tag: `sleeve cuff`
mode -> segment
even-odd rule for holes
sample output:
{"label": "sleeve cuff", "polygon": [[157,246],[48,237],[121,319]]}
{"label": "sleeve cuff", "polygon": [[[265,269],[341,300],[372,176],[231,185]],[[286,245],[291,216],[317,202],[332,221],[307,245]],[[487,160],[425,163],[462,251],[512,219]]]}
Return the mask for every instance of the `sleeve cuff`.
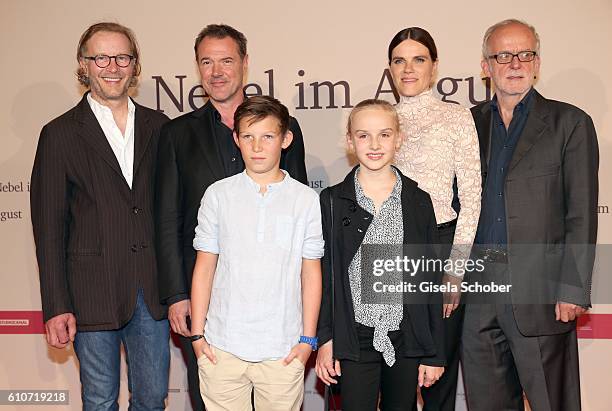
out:
{"label": "sleeve cuff", "polygon": [[306,259],[319,259],[323,257],[324,253],[324,240],[314,240],[308,242],[304,244],[303,249],[302,257]]}
{"label": "sleeve cuff", "polygon": [[193,246],[195,250],[200,251],[207,252],[215,254],[219,254],[219,247],[218,243],[216,239],[211,239],[195,237],[193,242]]}
{"label": "sleeve cuff", "polygon": [[185,293],[181,293],[170,297],[167,299],[166,300],[166,305],[169,306],[178,302],[189,299],[189,295]]}

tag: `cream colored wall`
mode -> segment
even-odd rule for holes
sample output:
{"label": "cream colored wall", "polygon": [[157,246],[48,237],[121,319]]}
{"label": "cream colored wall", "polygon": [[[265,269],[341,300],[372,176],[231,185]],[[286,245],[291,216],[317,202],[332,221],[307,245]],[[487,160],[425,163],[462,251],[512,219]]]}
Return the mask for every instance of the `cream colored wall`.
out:
{"label": "cream colored wall", "polygon": [[[508,17],[523,18],[538,28],[542,41],[542,69],[537,89],[547,97],[566,101],[581,107],[593,117],[599,136],[601,160],[600,173],[600,204],[612,207],[611,172],[612,138],[612,82],[611,75],[612,5],[608,0],[564,1],[517,0],[506,5],[480,0],[467,2],[347,1],[322,1],[296,2],[269,0],[260,2],[232,1],[116,1],[92,2],[59,0],[53,1],[6,1],[0,4],[0,78],[2,82],[0,108],[0,183],[27,183],[41,126],[74,105],[82,95],[74,75],[76,41],[89,24],[103,20],[114,20],[133,28],[141,45],[143,71],[136,98],[141,104],[156,107],[156,83],[151,76],[162,76],[175,93],[179,93],[176,75],[184,75],[185,95],[198,82],[193,53],[193,38],[204,25],[216,22],[229,23],[244,32],[249,39],[250,81],[260,83],[267,94],[268,70],[273,69],[275,93],[299,120],[305,136],[309,177],[325,186],[338,181],[349,170],[341,141],[348,109],[295,110],[299,103],[298,82],[305,82],[305,105],[312,106],[311,82],[344,80],[350,85],[352,105],[374,95],[386,65],[386,45],[399,29],[416,24],[429,30],[437,41],[440,58],[439,78],[476,78],[475,96],[482,99],[486,92],[480,81],[480,45],[482,33],[490,24]],[[40,310],[40,299],[29,216],[28,193],[0,193],[0,211],[14,211],[21,217],[0,222],[0,310]],[[2,366],[0,370],[0,388],[71,389],[73,410],[79,407],[79,391],[76,361],[72,351],[61,353],[48,350],[41,335],[1,335]],[[612,394],[605,384],[607,370],[612,368],[611,340],[581,340],[583,404],[586,411],[604,410],[612,400]],[[173,349],[171,387],[182,391],[170,393],[170,410],[185,409],[185,377],[178,349]],[[612,243],[612,215],[601,213],[599,243]],[[467,82],[462,80],[454,99],[468,106]],[[179,113],[163,93],[160,107],[172,118]],[[307,395],[306,409],[319,409],[316,395]],[[593,312],[611,313],[610,307],[597,306]],[[335,95],[339,106],[343,103],[342,92]]]}

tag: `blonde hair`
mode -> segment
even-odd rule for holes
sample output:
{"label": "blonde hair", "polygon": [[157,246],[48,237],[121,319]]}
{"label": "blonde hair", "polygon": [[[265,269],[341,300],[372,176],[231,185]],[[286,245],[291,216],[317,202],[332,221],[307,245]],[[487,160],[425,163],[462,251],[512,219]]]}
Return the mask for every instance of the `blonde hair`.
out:
{"label": "blonde hair", "polygon": [[347,126],[347,134],[351,134],[351,127],[353,120],[354,116],[361,111],[370,108],[377,108],[390,114],[393,116],[395,125],[398,132],[400,131],[400,121],[399,116],[395,108],[388,102],[384,100],[376,99],[366,99],[357,104],[352,110],[348,117]]}

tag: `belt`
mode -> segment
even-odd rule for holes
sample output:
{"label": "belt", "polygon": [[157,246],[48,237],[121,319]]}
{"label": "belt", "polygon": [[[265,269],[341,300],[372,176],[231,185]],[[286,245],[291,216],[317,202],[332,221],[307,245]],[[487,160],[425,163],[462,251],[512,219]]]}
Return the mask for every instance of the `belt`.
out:
{"label": "belt", "polygon": [[508,264],[508,254],[506,250],[501,249],[497,249],[475,248],[475,254],[486,263],[497,263]]}
{"label": "belt", "polygon": [[437,227],[439,230],[456,226],[457,220],[458,219],[455,219],[444,223],[438,224]]}

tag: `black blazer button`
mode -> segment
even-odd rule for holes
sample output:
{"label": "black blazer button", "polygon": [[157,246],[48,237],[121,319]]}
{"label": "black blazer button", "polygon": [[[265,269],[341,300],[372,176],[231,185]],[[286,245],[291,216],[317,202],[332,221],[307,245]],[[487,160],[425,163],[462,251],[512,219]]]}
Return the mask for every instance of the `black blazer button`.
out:
{"label": "black blazer button", "polygon": [[133,214],[138,214],[140,210],[138,207],[133,207],[132,212],[133,210]]}
{"label": "black blazer button", "polygon": [[135,244],[134,243],[131,247],[131,251],[135,253],[138,251],[138,246]]}
{"label": "black blazer button", "polygon": [[349,209],[352,212],[356,212],[357,207],[356,206],[355,204],[350,204]]}
{"label": "black blazer button", "polygon": [[347,226],[350,225],[351,221],[349,217],[344,217],[342,221],[343,226]]}

